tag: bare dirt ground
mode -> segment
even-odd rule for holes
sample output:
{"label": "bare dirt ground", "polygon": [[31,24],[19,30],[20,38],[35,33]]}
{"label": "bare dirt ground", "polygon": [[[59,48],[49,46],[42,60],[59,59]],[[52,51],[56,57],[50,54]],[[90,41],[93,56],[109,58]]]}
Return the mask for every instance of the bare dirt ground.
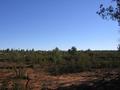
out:
{"label": "bare dirt ground", "polygon": [[[92,85],[91,81],[95,81],[99,79],[102,79],[108,75],[111,78],[106,78],[106,80],[110,80],[109,79],[117,77],[118,73],[118,70],[116,69],[111,70],[111,69],[106,70],[102,69],[100,69],[89,71],[77,73],[68,74],[53,76],[47,73],[46,73],[42,70],[38,68],[37,69],[25,68],[25,70],[24,74],[28,76],[29,77],[29,81],[28,79],[19,79],[17,80],[18,82],[23,84],[23,86],[32,90],[41,90],[42,88],[50,90],[56,90],[60,87],[68,87],[72,85],[78,85],[82,84],[87,83],[90,85]],[[6,81],[10,83],[9,87],[12,87],[12,82],[15,76],[15,72],[11,70],[1,69],[0,70],[0,86],[1,86],[3,81],[6,80],[8,80]]]}

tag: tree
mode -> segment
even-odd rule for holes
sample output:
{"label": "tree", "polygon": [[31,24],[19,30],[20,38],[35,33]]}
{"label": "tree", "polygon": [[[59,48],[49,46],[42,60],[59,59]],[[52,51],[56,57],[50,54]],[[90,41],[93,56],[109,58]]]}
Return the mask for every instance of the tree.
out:
{"label": "tree", "polygon": [[58,47],[57,46],[54,50],[53,48],[53,52],[59,52],[60,51]]}
{"label": "tree", "polygon": [[60,61],[61,59],[62,61],[62,56],[60,51],[58,47],[56,47],[56,48],[52,50],[52,60],[56,63]]}
{"label": "tree", "polygon": [[120,51],[120,44],[118,44],[118,48],[117,46],[118,51]]}
{"label": "tree", "polygon": [[8,48],[4,51],[9,52],[10,52],[10,49]]}
{"label": "tree", "polygon": [[[116,5],[110,5],[107,7],[105,7],[102,3],[100,6],[98,11],[97,12],[98,16],[99,15],[104,19],[111,19],[117,21],[119,26],[120,26],[120,0],[111,0],[116,3],[114,4]],[[117,49],[119,50],[120,48]],[[119,47],[119,45],[117,46]]]}
{"label": "tree", "polygon": [[73,46],[72,48],[68,50],[68,54],[69,53],[73,55],[75,55],[77,52],[77,48]]}
{"label": "tree", "polygon": [[117,21],[118,21],[120,27],[120,0],[111,0],[116,3],[114,4],[116,5],[110,5],[107,7],[105,7],[102,3],[100,6],[98,11],[97,12],[98,16],[99,15],[104,19],[111,19]]}

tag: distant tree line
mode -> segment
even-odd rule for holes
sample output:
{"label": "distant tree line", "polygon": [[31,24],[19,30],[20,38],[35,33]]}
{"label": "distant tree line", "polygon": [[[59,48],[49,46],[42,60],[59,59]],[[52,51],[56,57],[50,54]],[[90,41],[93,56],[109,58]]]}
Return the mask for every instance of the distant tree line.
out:
{"label": "distant tree line", "polygon": [[[0,62],[17,63],[15,64],[20,65],[31,68],[41,68],[50,73],[56,75],[56,74],[71,73],[80,72],[82,71],[95,69],[100,68],[116,68],[120,67],[120,52],[118,51],[93,51],[89,49],[84,51],[80,50],[76,50],[78,49],[75,47],[73,47],[67,51],[63,51],[58,48],[56,48],[50,51],[45,51],[30,49],[32,50],[16,49],[10,49],[0,50]],[[2,68],[1,66],[0,68]]]}

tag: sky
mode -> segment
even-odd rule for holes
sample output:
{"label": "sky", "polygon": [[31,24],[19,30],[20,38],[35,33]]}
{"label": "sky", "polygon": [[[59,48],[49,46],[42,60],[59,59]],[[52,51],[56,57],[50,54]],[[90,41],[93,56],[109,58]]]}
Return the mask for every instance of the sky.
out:
{"label": "sky", "polygon": [[108,0],[56,0],[0,0],[0,48],[3,49],[7,48],[11,48],[18,49],[16,48],[27,49],[33,49],[31,48],[42,50],[50,50],[56,47],[57,47],[63,50],[67,50],[73,46],[77,47],[80,50],[85,50],[89,49],[96,50],[112,50],[117,49],[118,41],[120,35],[118,32],[119,27],[117,23],[113,21],[109,20],[104,20],[99,16],[95,13],[99,8],[99,4],[103,3],[107,5],[111,2]]}

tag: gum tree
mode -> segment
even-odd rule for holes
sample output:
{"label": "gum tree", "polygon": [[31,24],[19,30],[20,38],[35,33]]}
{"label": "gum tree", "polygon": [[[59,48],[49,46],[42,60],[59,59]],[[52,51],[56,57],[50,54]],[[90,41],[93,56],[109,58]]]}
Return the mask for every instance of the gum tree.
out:
{"label": "gum tree", "polygon": [[[110,5],[107,7],[105,7],[102,3],[100,6],[98,12],[97,10],[97,14],[103,18],[104,19],[110,19],[118,22],[119,27],[120,25],[120,0],[111,0],[113,4],[114,3],[115,4]],[[118,46],[119,47],[120,43]],[[120,48],[117,49],[119,50]]]}
{"label": "gum tree", "polygon": [[115,6],[114,4],[112,5],[107,6],[109,7],[105,7],[102,3],[100,6],[98,11],[97,12],[98,16],[99,15],[104,19],[111,19],[117,21],[118,21],[120,27],[120,0],[112,0],[112,2],[115,2]]}

